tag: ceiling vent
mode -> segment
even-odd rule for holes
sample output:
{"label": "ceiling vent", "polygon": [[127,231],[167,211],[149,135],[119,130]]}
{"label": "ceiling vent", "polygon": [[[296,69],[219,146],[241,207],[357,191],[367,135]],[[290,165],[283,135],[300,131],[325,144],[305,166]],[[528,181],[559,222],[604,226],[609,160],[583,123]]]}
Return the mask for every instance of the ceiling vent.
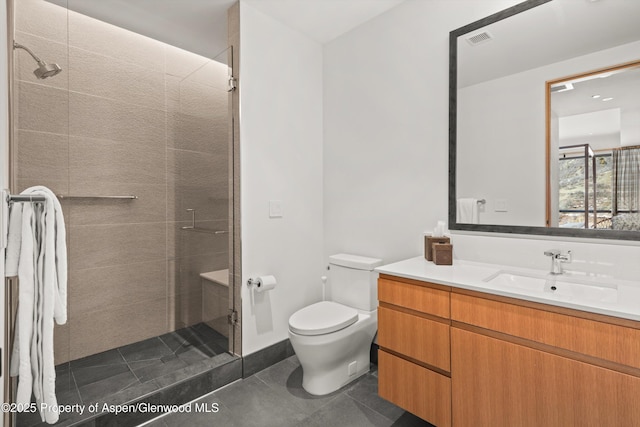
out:
{"label": "ceiling vent", "polygon": [[475,46],[492,40],[493,36],[487,31],[482,32],[466,38],[466,40],[471,46]]}
{"label": "ceiling vent", "polygon": [[568,91],[574,89],[574,87],[572,83],[560,83],[562,84],[553,85],[551,88],[551,93],[556,93]]}

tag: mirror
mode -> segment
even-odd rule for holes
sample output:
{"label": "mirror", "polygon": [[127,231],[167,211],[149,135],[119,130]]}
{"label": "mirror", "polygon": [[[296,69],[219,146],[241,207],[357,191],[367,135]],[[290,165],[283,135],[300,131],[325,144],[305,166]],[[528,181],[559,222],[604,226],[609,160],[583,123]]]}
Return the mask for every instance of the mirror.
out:
{"label": "mirror", "polygon": [[[640,229],[605,228],[605,221],[597,228],[587,228],[598,222],[588,223],[594,214],[592,200],[596,200],[596,211],[609,209],[602,197],[593,199],[593,178],[605,172],[597,166],[608,161],[598,149],[592,149],[594,156],[585,155],[584,145],[593,141],[583,135],[566,136],[568,122],[576,129],[585,126],[577,119],[557,115],[601,114],[602,120],[613,115],[609,107],[596,114],[585,106],[595,98],[585,98],[582,114],[575,107],[572,114],[562,112],[554,94],[567,96],[572,90],[561,91],[561,84],[586,85],[589,80],[594,82],[608,80],[594,77],[598,72],[614,72],[610,79],[621,73],[615,70],[638,68],[630,65],[640,60],[640,27],[636,22],[640,14],[640,2],[624,0],[577,1],[573,0],[530,0],[453,31],[450,35],[450,155],[449,229],[460,230],[634,240],[640,240]],[[559,181],[561,154],[581,164],[568,169],[582,176],[571,176],[571,180],[583,185],[568,187]],[[640,144],[640,130],[626,133],[625,142],[607,148]],[[574,211],[573,219],[560,218],[560,211],[583,210],[582,222]],[[640,78],[633,70],[626,76],[637,85]],[[636,106],[627,110],[640,112],[640,97],[635,96]],[[575,192],[570,200],[559,196],[561,192]],[[596,182],[596,194],[603,192],[601,180]],[[581,191],[582,204],[571,204]],[[619,208],[618,213],[629,213],[630,208]],[[600,105],[612,106],[611,101],[601,101]],[[583,144],[582,152],[579,147],[559,148]],[[596,121],[586,116],[582,122]],[[587,221],[583,220],[586,202]]]}

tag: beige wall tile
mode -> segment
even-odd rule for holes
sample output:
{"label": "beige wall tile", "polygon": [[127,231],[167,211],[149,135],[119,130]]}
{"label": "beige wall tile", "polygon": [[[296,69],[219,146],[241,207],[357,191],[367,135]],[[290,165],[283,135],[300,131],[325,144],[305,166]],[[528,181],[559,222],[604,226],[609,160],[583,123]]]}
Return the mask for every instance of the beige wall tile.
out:
{"label": "beige wall tile", "polygon": [[41,0],[17,0],[13,2],[15,6],[15,24],[16,30],[52,40],[58,42],[67,44],[67,12],[66,8]]}
{"label": "beige wall tile", "polygon": [[136,105],[109,99],[71,92],[69,103],[69,135],[102,139],[159,147],[165,145],[165,125],[166,119],[164,111],[147,108]]}
{"label": "beige wall tile", "polygon": [[56,365],[70,361],[70,332],[69,323],[64,325],[60,325],[54,324],[54,362]]}
{"label": "beige wall tile", "polygon": [[68,200],[71,222],[75,225],[108,224],[154,222],[166,222],[166,185],[129,184],[93,181],[71,181],[69,195],[101,195],[105,196],[124,195],[134,195],[139,198],[133,200],[103,199],[72,199]]}
{"label": "beige wall tile", "polygon": [[54,182],[67,183],[69,176],[68,158],[69,154],[69,139],[67,135],[55,134],[22,130],[17,130],[14,135],[15,146],[17,147],[17,173],[18,181],[39,181],[44,185]]}
{"label": "beige wall tile", "polygon": [[227,51],[222,52],[212,60],[208,60],[204,65],[196,70],[185,79],[185,80],[215,89],[226,94],[228,83],[229,68],[226,64],[227,59]]}
{"label": "beige wall tile", "polygon": [[151,300],[143,301],[111,309],[70,317],[70,358],[73,360],[163,334],[167,331],[166,298],[160,298]]}
{"label": "beige wall tile", "polygon": [[227,118],[222,119],[208,118],[201,117],[169,111],[167,114],[167,147],[178,149],[209,153],[219,152],[224,150],[228,136],[228,130],[225,123],[221,122]]}
{"label": "beige wall tile", "polygon": [[174,324],[170,326],[174,330],[180,329],[189,326],[202,322],[202,305],[201,301],[202,295],[201,290],[190,293],[185,293],[174,295],[169,297],[169,306],[173,314],[169,316],[174,318]]}
{"label": "beige wall tile", "polygon": [[73,91],[100,97],[111,99],[161,110],[165,110],[164,74],[145,67],[80,49],[71,47],[69,51],[69,88]]}
{"label": "beige wall tile", "polygon": [[229,288],[205,280],[203,281],[202,310],[202,320],[215,330],[224,336],[228,338],[228,329],[227,319],[229,300]]}
{"label": "beige wall tile", "polygon": [[180,301],[182,317],[181,318],[182,323],[189,326],[202,322],[202,295],[201,291],[185,294],[181,294],[175,297]]}
{"label": "beige wall tile", "polygon": [[175,277],[174,296],[183,294],[194,293],[199,293],[202,298],[202,282],[200,274],[204,272],[214,271],[227,268],[227,260],[226,253],[212,253],[214,254],[197,255],[181,258],[175,260]]}
{"label": "beige wall tile", "polygon": [[167,266],[164,260],[142,263],[128,264],[105,267],[76,270],[71,270],[69,276],[69,304],[71,312],[70,316],[74,317],[99,311],[117,309],[133,302],[138,302],[162,298],[166,298],[167,286]]}
{"label": "beige wall tile", "polygon": [[226,198],[228,195],[227,189],[228,177],[228,170],[227,153],[226,149],[213,154],[169,149],[167,155],[168,183],[175,182],[178,186],[185,187],[201,187],[208,191],[208,195],[212,194],[211,190],[212,186],[222,182],[220,189],[220,193],[213,192],[213,196],[217,198]]}
{"label": "beige wall tile", "polygon": [[239,44],[240,25],[240,21],[239,2],[235,2],[227,11],[228,34],[229,44],[234,46]]}
{"label": "beige wall tile", "polygon": [[[16,185],[18,193],[19,193],[30,187],[43,185],[50,189],[55,195],[62,194],[66,194],[68,191],[68,181],[58,181],[50,180],[43,178],[36,179],[18,179]],[[67,218],[68,210],[63,204],[63,210],[65,213],[65,219]]]}
{"label": "beige wall tile", "polygon": [[165,54],[166,54],[166,74],[183,80],[208,63],[210,59],[194,53],[172,46],[167,46]]}
{"label": "beige wall tile", "polygon": [[155,40],[78,13],[69,11],[69,45],[113,58],[146,67],[152,71],[164,72],[164,56],[165,44]]}
{"label": "beige wall tile", "polygon": [[16,42],[23,45],[31,50],[44,61],[48,63],[56,63],[62,68],[62,72],[53,77],[40,80],[34,75],[33,71],[37,68],[37,64],[29,54],[23,50],[14,50],[15,72],[15,79],[24,81],[62,89],[68,89],[69,69],[67,47],[65,43],[61,43],[48,39],[17,31],[15,37]]}
{"label": "beige wall tile", "polygon": [[165,151],[161,148],[132,143],[70,136],[70,182],[76,183],[104,181],[112,183],[130,183],[156,185],[163,185],[165,177]]}
{"label": "beige wall tile", "polygon": [[70,269],[82,269],[120,265],[166,259],[166,224],[162,223],[134,224],[70,226],[68,231],[70,235]]}
{"label": "beige wall tile", "polygon": [[208,120],[217,116],[227,118],[227,106],[228,102],[226,90],[220,90],[194,82],[190,80],[185,80],[180,82],[179,88],[180,104],[179,112],[186,115],[204,118]]}
{"label": "beige wall tile", "polygon": [[18,104],[17,129],[29,130],[61,134],[68,134],[69,126],[69,96],[67,91],[42,85],[25,82],[18,82]]}

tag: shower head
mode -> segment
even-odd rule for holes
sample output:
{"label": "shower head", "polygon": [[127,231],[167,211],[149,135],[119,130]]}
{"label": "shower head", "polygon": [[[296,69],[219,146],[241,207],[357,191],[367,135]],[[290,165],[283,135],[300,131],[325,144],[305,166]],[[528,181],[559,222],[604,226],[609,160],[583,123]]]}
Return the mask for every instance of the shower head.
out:
{"label": "shower head", "polygon": [[27,47],[17,43],[14,41],[13,45],[14,49],[22,49],[29,53],[32,58],[37,62],[38,68],[34,71],[34,75],[39,79],[43,79],[54,76],[60,73],[62,69],[58,64],[54,63],[49,64],[43,61],[37,56]]}

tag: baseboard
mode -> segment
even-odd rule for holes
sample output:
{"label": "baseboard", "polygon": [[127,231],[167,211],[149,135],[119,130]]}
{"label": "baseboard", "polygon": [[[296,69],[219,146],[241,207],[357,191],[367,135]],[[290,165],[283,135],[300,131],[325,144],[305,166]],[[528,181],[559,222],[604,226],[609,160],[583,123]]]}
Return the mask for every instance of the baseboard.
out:
{"label": "baseboard", "polygon": [[265,348],[243,357],[243,378],[246,378],[283,360],[295,354],[289,339],[286,339]]}

